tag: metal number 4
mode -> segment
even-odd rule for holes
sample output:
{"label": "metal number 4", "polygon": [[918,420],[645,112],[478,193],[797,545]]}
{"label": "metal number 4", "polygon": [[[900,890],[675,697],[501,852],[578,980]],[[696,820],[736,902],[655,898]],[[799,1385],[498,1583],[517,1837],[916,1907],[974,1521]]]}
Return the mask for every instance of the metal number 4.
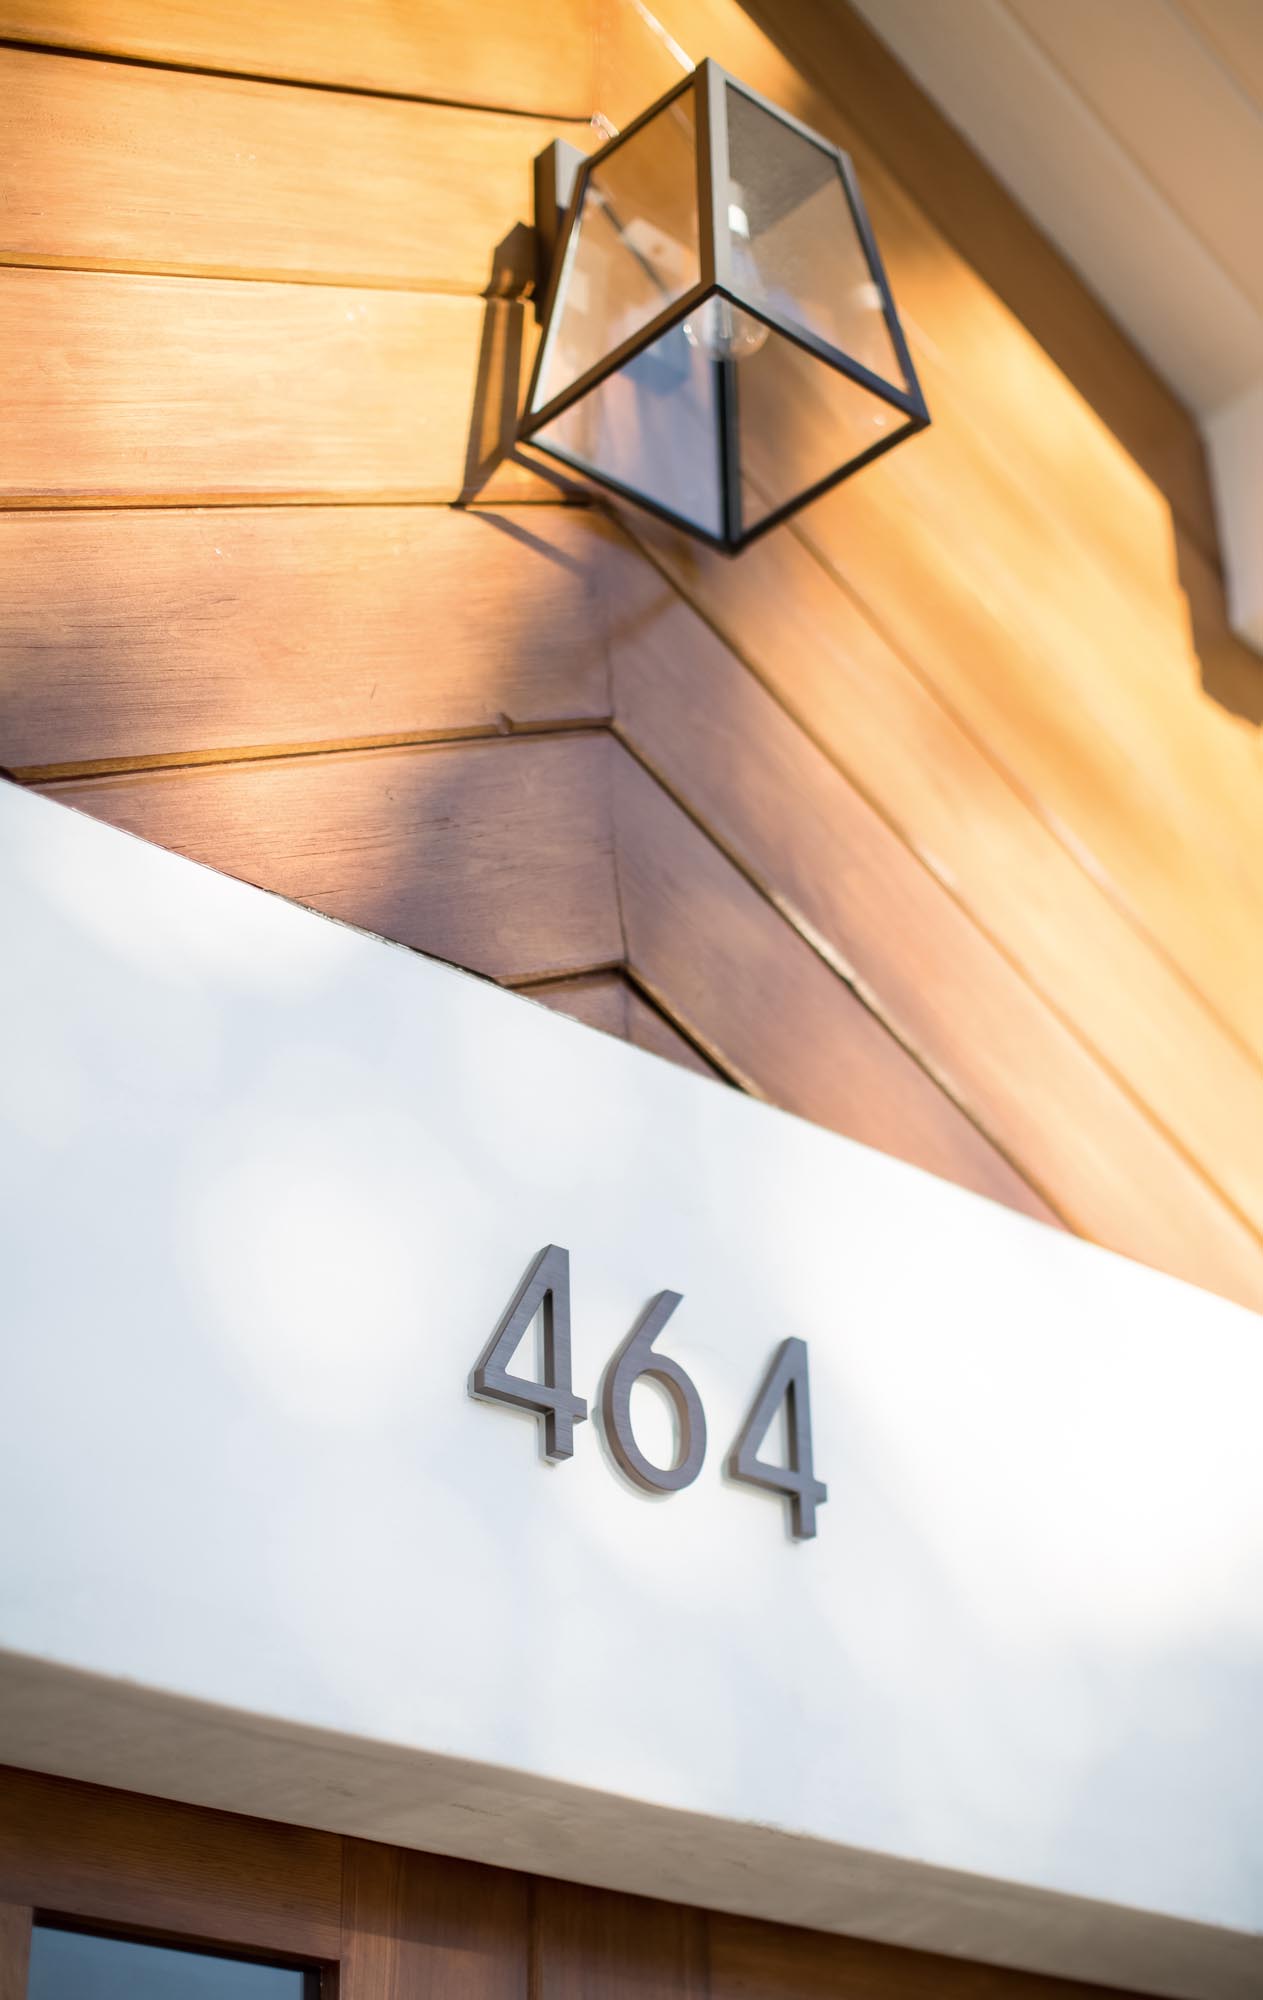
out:
{"label": "metal number 4", "polygon": [[[782,1341],[728,1460],[726,1468],[733,1479],[784,1495],[790,1500],[791,1532],[793,1539],[811,1539],[816,1535],[816,1508],[827,1500],[827,1487],[814,1476],[806,1343],[796,1337]],[[782,1401],[786,1403],[788,1423],[788,1467],[776,1466],[758,1458],[758,1451]]]}
{"label": "metal number 4", "polygon": [[[470,1393],[479,1400],[507,1404],[544,1417],[544,1454],[550,1460],[565,1460],[573,1455],[573,1424],[587,1419],[587,1402],[573,1392],[571,1360],[569,1258],[567,1249],[550,1244],[537,1256],[470,1377]],[[509,1374],[507,1366],[541,1308],[543,1312],[544,1382]]]}

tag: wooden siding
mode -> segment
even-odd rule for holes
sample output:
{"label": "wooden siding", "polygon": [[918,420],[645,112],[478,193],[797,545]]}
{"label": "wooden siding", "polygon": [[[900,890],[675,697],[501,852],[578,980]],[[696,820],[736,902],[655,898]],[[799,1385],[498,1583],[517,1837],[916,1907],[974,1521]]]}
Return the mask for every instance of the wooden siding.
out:
{"label": "wooden siding", "polygon": [[[539,14],[496,0],[418,8],[168,5],[161,0],[0,0],[0,84],[10,113],[1,205],[0,764],[71,803],[339,917],[483,972],[617,1034],[1138,1258],[1263,1308],[1263,762],[1257,729],[1208,697],[1212,680],[1248,701],[1262,672],[1227,635],[1204,472],[1193,426],[1024,219],[838,0],[741,9],[733,0],[654,0],[662,32],[627,0],[568,0]],[[852,148],[931,403],[935,427],[731,564],[627,511],[618,526],[502,456],[533,344],[530,159],[555,134],[593,145],[592,114],[620,124],[681,75],[679,52],[712,55]]]}
{"label": "wooden siding", "polygon": [[32,1911],[321,1964],[335,1971],[337,2000],[527,2000],[685,2000],[820,2000],[843,1993],[867,2000],[1108,2000],[1108,1989],[742,1919],[297,1828],[0,1769],[0,2000],[23,2000]]}
{"label": "wooden siding", "polygon": [[525,9],[518,0],[477,0],[476,24],[468,0],[426,0],[425,8],[401,6],[394,0],[280,0],[261,6],[250,0],[107,0],[0,0],[0,38],[130,58],[148,63],[303,82],[483,107],[531,111],[554,118],[590,116],[593,98],[594,31],[589,0],[550,0],[547,8]]}

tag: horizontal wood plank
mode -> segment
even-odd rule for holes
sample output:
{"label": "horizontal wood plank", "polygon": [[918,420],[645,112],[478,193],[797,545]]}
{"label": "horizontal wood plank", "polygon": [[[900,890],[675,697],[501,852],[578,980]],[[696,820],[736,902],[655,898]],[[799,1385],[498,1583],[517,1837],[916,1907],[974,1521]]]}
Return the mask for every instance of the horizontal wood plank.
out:
{"label": "horizontal wood plank", "polygon": [[1175,968],[1134,928],[980,745],[794,536],[779,532],[732,564],[629,512],[626,524],[758,677],[1050,1005],[1190,1155],[1204,1164],[1241,1213],[1252,1213],[1257,1200],[1263,1091],[1258,1067],[1197,998]]}
{"label": "horizontal wood plank", "polygon": [[[1207,1286],[1263,1305],[1263,1243],[1250,1237],[1216,1188],[1213,1157],[1197,1170],[754,677],[673,591],[630,570],[613,656],[617,731],[836,971],[843,976],[1079,1234]],[[1243,1148],[1239,1163],[1263,1231],[1263,1159]],[[1263,1129],[1262,1074],[1255,1092],[1259,1129]]]}
{"label": "horizontal wood plank", "polygon": [[590,0],[550,0],[546,10],[523,9],[515,0],[481,0],[475,29],[463,0],[426,0],[425,6],[401,6],[390,0],[272,0],[264,7],[242,0],[115,0],[0,0],[0,37],[163,63],[561,116],[588,117],[593,109],[593,40]]}
{"label": "horizontal wood plank", "polygon": [[67,1916],[185,1934],[194,1939],[336,1961],[341,1944],[341,1840],[336,1836],[6,1769],[0,1773],[0,1897]]}
{"label": "horizontal wood plank", "polygon": [[[478,490],[497,452],[512,440],[519,385],[534,337],[533,319],[519,303],[383,290],[0,268],[0,430],[7,441],[0,472],[0,504],[323,499],[451,500]],[[557,497],[535,474],[507,464],[483,490],[483,498]]]}
{"label": "horizontal wood plank", "polygon": [[522,292],[534,283],[532,159],[556,137],[591,144],[592,127],[468,109],[298,88],[0,48],[0,99],[6,106],[6,142],[0,162],[0,262],[410,287],[437,292]]}
{"label": "horizontal wood plank", "polygon": [[609,711],[600,587],[610,544],[582,508],[540,508],[520,512],[387,506],[14,512],[0,515],[0,766],[47,774],[72,764],[186,761],[271,748],[432,738],[603,720]]}
{"label": "horizontal wood plank", "polygon": [[629,962],[641,984],[721,1066],[748,1090],[792,1111],[1044,1220],[1055,1220],[1049,1207],[835,974],[633,760],[623,757],[612,766],[620,895]]}
{"label": "horizontal wood plank", "polygon": [[501,977],[543,977],[618,963],[622,958],[608,797],[611,743],[606,736],[528,737],[444,747],[274,759],[69,783],[50,788],[60,800],[148,839],[330,915],[479,972]]}
{"label": "horizontal wood plank", "polygon": [[563,981],[536,984],[524,990],[526,997],[709,1078],[719,1078],[721,1074],[674,1026],[660,1010],[646,1002],[620,971],[587,975]]}

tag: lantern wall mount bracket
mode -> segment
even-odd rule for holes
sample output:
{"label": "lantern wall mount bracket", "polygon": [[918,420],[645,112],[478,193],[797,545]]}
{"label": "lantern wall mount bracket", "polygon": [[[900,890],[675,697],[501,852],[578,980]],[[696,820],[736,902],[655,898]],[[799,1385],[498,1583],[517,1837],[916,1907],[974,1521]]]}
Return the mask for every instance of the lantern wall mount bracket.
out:
{"label": "lantern wall mount bracket", "polygon": [[565,140],[555,140],[541,151],[534,160],[534,203],[535,261],[534,307],[537,320],[543,322],[550,279],[580,170],[587,156],[577,147]]}
{"label": "lantern wall mount bracket", "polygon": [[591,156],[557,140],[535,160],[536,315],[543,328],[518,433],[518,443],[730,555],[931,422],[850,160],[844,151],[706,60]]}

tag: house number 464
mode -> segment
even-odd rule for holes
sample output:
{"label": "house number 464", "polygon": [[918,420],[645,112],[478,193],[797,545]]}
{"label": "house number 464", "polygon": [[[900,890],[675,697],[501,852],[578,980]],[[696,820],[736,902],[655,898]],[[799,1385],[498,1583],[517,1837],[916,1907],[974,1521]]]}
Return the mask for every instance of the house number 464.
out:
{"label": "house number 464", "polygon": [[[603,1380],[601,1401],[604,1436],[619,1467],[639,1486],[653,1492],[675,1492],[691,1484],[700,1472],[706,1449],[706,1422],[698,1390],[680,1363],[657,1351],[656,1343],[681,1299],[679,1293],[658,1292],[610,1361]],[[469,1385],[473,1397],[530,1411],[543,1419],[544,1454],[555,1462],[572,1457],[574,1425],[587,1419],[588,1405],[572,1386],[568,1251],[549,1245],[537,1256],[472,1372]],[[797,1540],[816,1536],[816,1509],[827,1499],[827,1488],[814,1476],[806,1343],[790,1337],[777,1350],[725,1465],[730,1477],[786,1497],[792,1534]],[[671,1397],[677,1418],[676,1463],[662,1468],[646,1458],[635,1439],[630,1408],[632,1387],[642,1375],[657,1381]],[[509,1363],[540,1311],[543,1316],[544,1380],[538,1381],[508,1373]],[[783,1402],[787,1414],[788,1464],[782,1467],[759,1458],[758,1451]]]}

